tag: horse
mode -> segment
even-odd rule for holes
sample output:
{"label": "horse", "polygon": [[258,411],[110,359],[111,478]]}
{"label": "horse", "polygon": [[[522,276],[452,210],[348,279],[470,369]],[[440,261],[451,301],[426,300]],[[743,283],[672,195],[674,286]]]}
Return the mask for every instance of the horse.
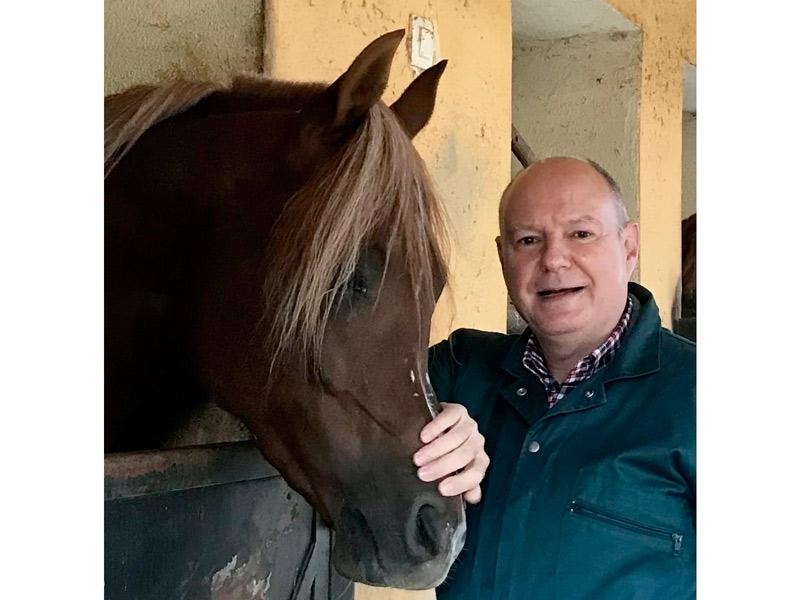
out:
{"label": "horse", "polygon": [[333,564],[343,576],[372,585],[424,590],[440,584],[464,544],[464,499],[441,497],[434,484],[419,481],[411,456],[420,447],[419,432],[439,407],[427,375],[427,347],[432,312],[447,280],[445,216],[430,177],[411,140],[430,118],[445,60],[421,73],[390,107],[382,102],[394,53],[405,32],[387,33],[370,43],[332,85],[240,77],[225,85],[186,80],[134,88],[106,98],[105,191],[105,424],[107,452],[159,447],[201,403],[212,401],[242,422],[263,454],[336,532]]}

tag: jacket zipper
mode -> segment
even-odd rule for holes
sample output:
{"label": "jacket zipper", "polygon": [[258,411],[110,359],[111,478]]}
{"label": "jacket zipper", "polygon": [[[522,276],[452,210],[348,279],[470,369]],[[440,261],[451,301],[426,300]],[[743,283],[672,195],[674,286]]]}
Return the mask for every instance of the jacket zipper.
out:
{"label": "jacket zipper", "polygon": [[574,500],[570,501],[570,512],[594,518],[604,522],[655,537],[671,541],[672,544],[673,554],[677,556],[681,552],[684,535],[648,525],[645,525]]}

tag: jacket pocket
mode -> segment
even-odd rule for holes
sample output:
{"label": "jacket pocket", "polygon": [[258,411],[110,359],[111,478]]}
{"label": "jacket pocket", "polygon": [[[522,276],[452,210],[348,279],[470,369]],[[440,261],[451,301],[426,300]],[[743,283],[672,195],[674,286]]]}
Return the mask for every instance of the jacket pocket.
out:
{"label": "jacket pocket", "polygon": [[677,557],[681,553],[683,542],[683,534],[635,521],[579,500],[573,499],[570,503],[569,509],[571,513],[599,521],[652,537],[661,539],[671,544],[673,554]]}

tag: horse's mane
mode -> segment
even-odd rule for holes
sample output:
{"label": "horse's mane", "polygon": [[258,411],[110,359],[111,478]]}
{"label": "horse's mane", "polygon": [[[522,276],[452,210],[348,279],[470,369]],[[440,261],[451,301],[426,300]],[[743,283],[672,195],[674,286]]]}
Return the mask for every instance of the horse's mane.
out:
{"label": "horse's mane", "polygon": [[435,302],[436,282],[446,280],[446,222],[442,208],[424,164],[392,110],[380,101],[372,107],[348,144],[311,180],[288,201],[273,231],[269,259],[273,266],[264,287],[271,326],[267,339],[268,348],[274,357],[289,355],[307,357],[313,373],[318,374],[325,326],[354,273],[361,251],[377,241],[385,241],[386,263],[394,248],[405,264],[416,300],[417,320],[409,319],[409,325],[420,320],[420,306],[426,301]]}
{"label": "horse's mane", "polygon": [[[427,170],[393,111],[380,101],[369,110],[363,122],[344,146],[300,189],[287,202],[272,231],[267,257],[271,267],[264,288],[267,310],[266,348],[273,358],[290,355],[307,357],[314,373],[318,372],[325,327],[354,272],[361,252],[377,240],[385,241],[386,265],[394,248],[405,261],[419,313],[422,301],[435,301],[436,282],[446,279],[446,229],[444,213]],[[265,110],[299,106],[326,86],[238,77],[230,87],[204,82],[178,81],[156,86],[142,86],[105,98],[105,171],[107,176],[144,133],[159,122],[194,109],[212,113],[239,110]]]}
{"label": "horse's mane", "polygon": [[106,97],[104,101],[104,168],[106,178],[118,163],[144,133],[161,121],[184,112],[222,87],[214,83],[178,80],[160,85],[138,86],[117,94]]}
{"label": "horse's mane", "polygon": [[324,84],[287,82],[267,79],[260,76],[244,75],[233,79],[230,85],[201,81],[175,80],[156,85],[141,85],[106,97],[104,101],[104,164],[106,177],[145,132],[160,122],[193,109],[202,101],[202,109],[209,113],[255,110],[268,110],[287,107],[297,108],[313,94],[325,89]]}

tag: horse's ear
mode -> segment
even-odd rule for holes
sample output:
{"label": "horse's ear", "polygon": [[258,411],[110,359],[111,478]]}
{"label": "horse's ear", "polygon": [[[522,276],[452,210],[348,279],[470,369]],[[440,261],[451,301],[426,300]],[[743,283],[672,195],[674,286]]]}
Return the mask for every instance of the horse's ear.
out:
{"label": "horse's ear", "polygon": [[404,35],[404,30],[398,30],[383,35],[372,42],[358,55],[346,72],[339,77],[327,90],[326,95],[335,107],[333,125],[334,129],[346,129],[359,122],[373,105],[379,101],[388,83],[389,73],[393,57],[400,42]]}
{"label": "horse's ear", "polygon": [[426,125],[433,112],[439,80],[447,64],[447,60],[443,60],[429,68],[416,77],[396,102],[392,104],[391,108],[405,127],[411,139]]}

